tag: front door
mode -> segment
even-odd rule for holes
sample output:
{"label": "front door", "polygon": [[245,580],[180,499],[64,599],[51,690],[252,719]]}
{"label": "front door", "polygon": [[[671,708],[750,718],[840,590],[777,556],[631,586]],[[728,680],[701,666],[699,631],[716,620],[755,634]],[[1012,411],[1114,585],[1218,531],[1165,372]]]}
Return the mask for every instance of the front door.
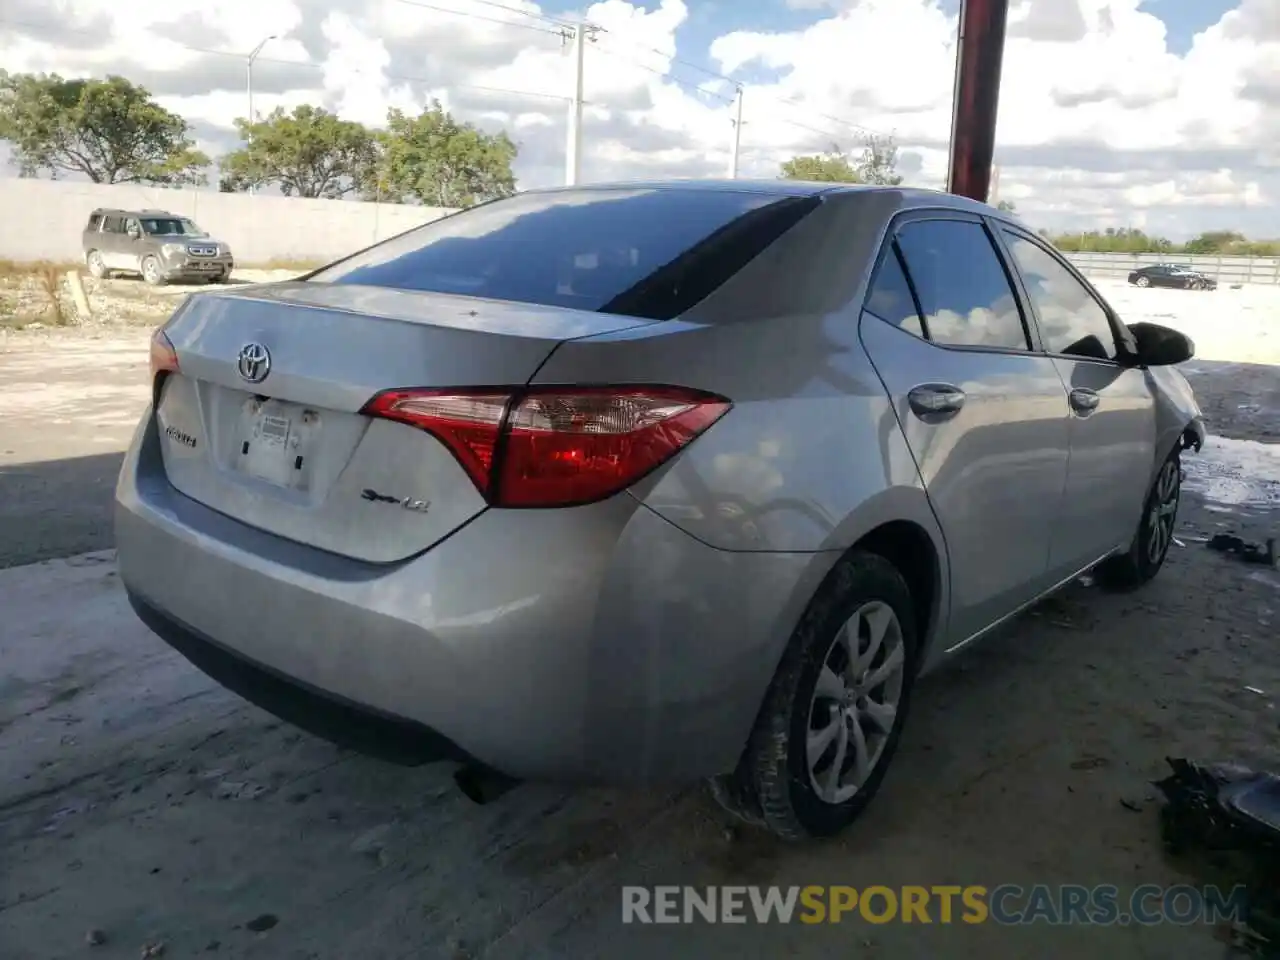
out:
{"label": "front door", "polygon": [[953,648],[1034,598],[1051,585],[1048,568],[1050,538],[1067,475],[1069,417],[1065,390],[1052,359],[1033,351],[1019,301],[989,231],[979,217],[930,213],[899,221],[882,256],[860,327],[863,344],[888,391],[945,538],[951,579],[951,608],[943,645]]}
{"label": "front door", "polygon": [[1155,401],[1144,370],[1120,366],[1115,332],[1109,311],[1062,258],[1029,234],[1001,227],[1002,238],[1011,255],[1035,315],[1044,350],[1051,356],[1067,391],[1070,410],[1071,455],[1063,506],[1056,519],[1050,562],[1055,573],[1065,578],[1119,546],[1128,546],[1136,532],[1155,464],[1157,431]]}

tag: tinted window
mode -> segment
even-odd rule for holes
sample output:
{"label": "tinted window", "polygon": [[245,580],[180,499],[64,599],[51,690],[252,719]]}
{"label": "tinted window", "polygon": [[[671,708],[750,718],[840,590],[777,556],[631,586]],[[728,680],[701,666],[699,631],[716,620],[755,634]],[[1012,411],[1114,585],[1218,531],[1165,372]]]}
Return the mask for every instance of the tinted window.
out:
{"label": "tinted window", "polygon": [[114,233],[124,233],[124,225],[123,218],[116,216],[106,216],[104,223],[104,231]]}
{"label": "tinted window", "polygon": [[98,231],[102,221],[102,215],[98,214],[91,214],[87,224],[86,229],[90,231]]}
{"label": "tinted window", "polygon": [[[680,284],[705,285],[705,278],[672,267],[672,262],[714,234],[728,234],[743,221],[753,224],[776,208],[796,212],[783,218],[784,230],[816,202],[738,191],[636,188],[529,193],[472,208],[383,243],[317,272],[312,281],[431,291],[591,310],[608,309],[647,311],[651,305],[620,302],[635,298],[621,296],[654,276],[666,278],[666,289],[650,294],[650,304],[661,299],[665,310],[675,309],[690,298],[677,295]],[[759,253],[760,231],[749,230],[743,244]],[[717,249],[713,267],[723,272],[726,258]]]}
{"label": "tinted window", "polygon": [[932,220],[911,222],[899,229],[897,241],[923,310],[925,327],[930,340],[949,345],[1027,349],[1028,343],[1015,295],[988,233],[980,223],[965,221]]}
{"label": "tinted window", "polygon": [[1020,235],[1006,232],[1006,240],[1037,316],[1044,347],[1048,352],[1102,359],[1113,359],[1118,355],[1113,332],[1105,310],[1072,273],[1043,247]]}
{"label": "tinted window", "polygon": [[150,217],[141,219],[142,230],[150,235],[175,235],[198,236],[203,234],[192,221],[182,218],[158,218]]}
{"label": "tinted window", "polygon": [[865,309],[882,320],[899,327],[921,337],[925,335],[915,302],[898,254],[896,244],[892,244],[886,253],[878,270],[867,299]]}

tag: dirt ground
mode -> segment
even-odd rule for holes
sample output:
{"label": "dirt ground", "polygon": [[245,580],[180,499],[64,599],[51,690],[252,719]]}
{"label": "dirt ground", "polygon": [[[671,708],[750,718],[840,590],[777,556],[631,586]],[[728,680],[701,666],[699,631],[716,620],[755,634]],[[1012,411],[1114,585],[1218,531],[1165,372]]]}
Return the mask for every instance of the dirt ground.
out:
{"label": "dirt ground", "polygon": [[1257,539],[1275,535],[1280,508],[1280,446],[1255,442],[1277,437],[1280,290],[1192,293],[1106,289],[1128,319],[1155,319],[1190,331],[1202,348],[1188,369],[1216,434],[1201,456],[1189,456],[1179,541],[1158,580],[1134,596],[1108,596],[1081,581],[946,670],[923,681],[886,787],[863,821],[837,841],[793,847],[729,825],[701,789],[573,792],[528,785],[485,807],[474,806],[454,789],[447,766],[403,770],[351,755],[292,730],[213,685],[136,623],[117,584],[106,518],[110,473],[146,394],[143,332],[31,330],[0,338],[0,545],[15,542],[0,562],[0,657],[0,958],[137,957],[162,944],[165,957],[328,958],[754,957],[1036,960],[1086,956],[1190,960],[1223,956],[1207,928],[918,925],[622,926],[621,885],[806,884],[1169,884],[1198,881],[1162,856],[1151,779],[1163,775],[1166,755],[1278,765],[1280,573],[1209,553],[1201,539],[1221,530]]}
{"label": "dirt ground", "polygon": [[[79,266],[68,264],[31,267],[3,262],[0,266],[0,331],[35,331],[47,328],[76,327],[90,330],[128,325],[153,325],[163,320],[187,294],[208,288],[202,284],[175,284],[152,287],[139,278],[121,277],[100,280],[89,276]],[[271,282],[289,278],[303,271],[299,269],[239,269],[232,275],[231,283]],[[67,276],[69,269],[79,274],[91,314],[87,319],[79,316]]]}

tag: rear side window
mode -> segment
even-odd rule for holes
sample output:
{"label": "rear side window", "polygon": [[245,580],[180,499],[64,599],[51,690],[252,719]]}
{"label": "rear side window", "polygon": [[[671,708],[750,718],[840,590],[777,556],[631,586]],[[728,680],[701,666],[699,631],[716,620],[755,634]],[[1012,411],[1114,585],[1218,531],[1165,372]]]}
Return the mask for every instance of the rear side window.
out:
{"label": "rear side window", "polygon": [[1005,239],[1037,317],[1046,352],[1103,360],[1115,360],[1118,354],[1115,337],[1106,311],[1071,271],[1040,245],[1019,234],[1005,231]]}
{"label": "rear side window", "polygon": [[124,233],[124,222],[122,217],[118,216],[105,216],[103,231],[111,233]]}
{"label": "rear side window", "polygon": [[1029,349],[1021,312],[1008,277],[986,228],[978,222],[959,220],[924,220],[908,222],[898,231],[897,242],[923,311],[924,324],[930,339],[945,345],[996,348]]}
{"label": "rear side window", "polygon": [[901,262],[901,256],[896,243],[891,243],[879,267],[864,308],[879,319],[908,331],[918,337],[924,337],[925,333],[913,295]]}
{"label": "rear side window", "polygon": [[95,214],[90,215],[86,228],[87,231],[96,232],[99,230],[103,218],[101,214]]}
{"label": "rear side window", "polygon": [[472,208],[387,241],[312,274],[311,281],[437,292],[664,319],[690,308],[735,273],[818,204],[819,200],[744,192],[689,189],[621,188],[529,193]]}

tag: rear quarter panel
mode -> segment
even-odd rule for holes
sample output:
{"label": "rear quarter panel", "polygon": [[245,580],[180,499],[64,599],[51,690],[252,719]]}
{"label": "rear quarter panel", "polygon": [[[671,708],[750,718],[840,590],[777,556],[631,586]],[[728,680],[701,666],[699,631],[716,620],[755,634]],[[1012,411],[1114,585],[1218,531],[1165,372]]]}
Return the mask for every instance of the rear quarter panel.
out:
{"label": "rear quarter panel", "polygon": [[[935,607],[935,626],[948,606],[944,542],[888,396],[859,343],[858,320],[867,270],[896,204],[882,203],[865,224],[839,222],[852,206],[801,223],[808,236],[784,238],[783,250],[770,250],[684,319],[560,344],[534,378],[533,383],[663,383],[707,390],[729,398],[735,406],[675,459],[633,487],[630,494],[683,531],[720,551],[810,554],[811,559],[794,585],[797,617],[829,568],[864,535],[890,520],[913,521],[932,538],[941,568]],[[790,621],[776,638],[778,655],[795,623]],[[784,313],[788,302],[820,309]],[[798,296],[787,294],[808,284],[813,292]],[[835,283],[820,283],[824,273],[837,277]]]}

